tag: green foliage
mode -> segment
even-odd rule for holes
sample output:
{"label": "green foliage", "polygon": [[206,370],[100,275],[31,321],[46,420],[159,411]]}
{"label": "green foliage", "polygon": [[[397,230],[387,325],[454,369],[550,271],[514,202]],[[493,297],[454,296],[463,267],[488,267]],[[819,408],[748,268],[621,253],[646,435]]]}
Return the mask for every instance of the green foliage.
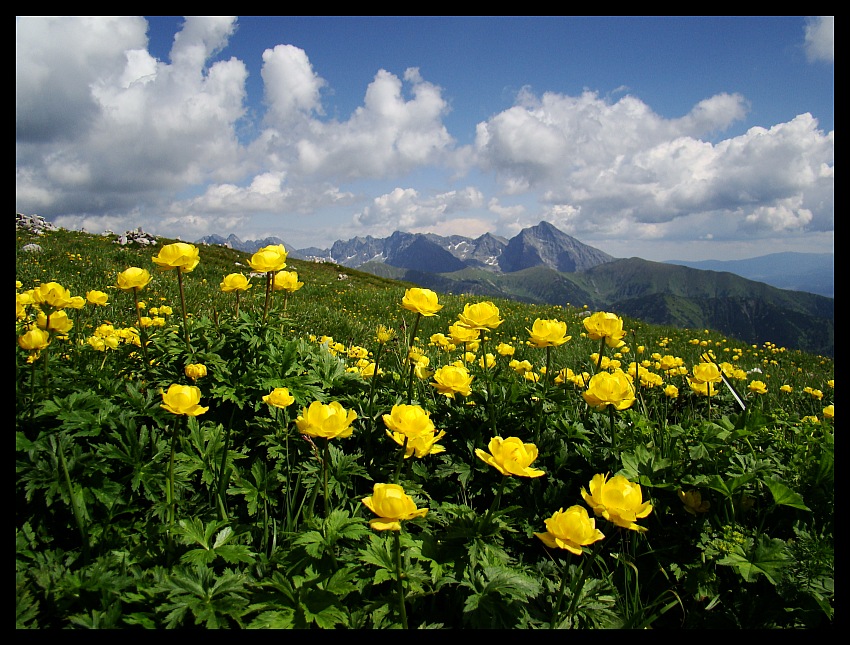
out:
{"label": "green foliage", "polygon": [[[157,311],[164,323],[139,330],[133,295],[114,287],[116,274],[132,265],[152,269],[150,248],[117,247],[97,236],[58,230],[38,239],[43,255],[17,255],[19,307],[16,340],[33,324],[37,311],[25,296],[42,283],[56,280],[76,296],[95,288],[109,294],[109,305],[72,310],[74,325],[66,338],[53,332],[44,351],[15,348],[16,628],[281,628],[285,629],[506,628],[824,628],[834,622],[834,420],[833,360],[764,343],[749,345],[710,330],[674,329],[623,316],[627,346],[602,349],[606,367],[633,373],[637,362],[661,381],[640,383],[633,407],[611,414],[590,409],[582,395],[597,366],[600,343],[584,334],[584,307],[533,304],[494,298],[503,322],[470,347],[443,347],[431,336],[444,334],[473,297],[440,293],[441,311],[419,320],[413,344],[428,358],[428,369],[464,364],[473,378],[469,397],[439,395],[429,374],[411,379],[408,355],[413,313],[399,306],[408,284],[352,270],[341,283],[338,265],[288,261],[305,285],[286,299],[275,293],[263,324],[264,279],[236,298],[217,288],[224,274],[248,271],[245,253],[204,246],[198,268],[184,276],[191,344],[185,344],[176,276],[152,270],[153,280],[139,295],[147,315]],[[587,505],[582,494],[596,474],[621,474],[637,485],[653,511],[637,522],[647,532],[628,531],[589,511],[603,537],[580,555],[546,547],[538,537],[556,510]],[[405,458],[382,418],[400,403],[420,405],[440,433],[440,452]],[[542,477],[505,476],[477,457],[495,435],[534,444]],[[378,482],[399,484],[424,516],[402,520],[399,532],[369,527],[374,515],[363,503]],[[295,421],[313,401],[338,403],[356,414],[349,437],[303,436]],[[710,398],[696,393],[687,378],[709,349],[747,405],[743,411],[722,383]],[[549,352],[525,343],[536,318],[566,321],[571,340]],[[196,386],[205,413],[187,417],[162,409],[162,393],[172,384]],[[280,409],[262,400],[275,388],[287,388],[295,403]],[[108,322],[115,334],[108,350],[91,342]],[[191,380],[184,371],[189,363],[206,365],[207,375]],[[757,378],[768,385],[768,395],[752,393],[746,383]],[[393,328],[394,338],[379,346],[377,325]],[[685,492],[701,494],[699,508],[684,505]],[[360,369],[378,358],[380,371],[369,378]],[[681,368],[662,369],[662,359],[679,359]],[[487,370],[478,361],[489,352],[496,364]],[[520,286],[530,293],[536,288],[527,275]],[[17,248],[32,240],[19,232]]]}

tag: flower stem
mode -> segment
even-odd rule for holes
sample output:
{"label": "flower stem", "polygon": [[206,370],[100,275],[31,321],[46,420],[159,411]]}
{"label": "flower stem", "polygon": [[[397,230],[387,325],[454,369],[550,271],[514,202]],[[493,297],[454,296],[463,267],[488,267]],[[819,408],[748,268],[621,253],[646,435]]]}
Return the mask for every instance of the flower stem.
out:
{"label": "flower stem", "polygon": [[133,286],[133,291],[134,301],[139,329],[140,341],[142,347],[142,351],[145,361],[145,370],[149,366],[146,344],[147,346],[147,334],[142,324],[139,304],[138,295],[138,288]]}
{"label": "flower stem", "polygon": [[81,537],[84,556],[85,560],[88,561],[89,555],[89,541],[82,511],[79,507],[77,499],[71,480],[61,442],[61,438],[57,438],[57,449],[60,458],[60,462],[68,491],[70,503]]}
{"label": "flower stem", "polygon": [[574,589],[573,590],[571,584],[572,598],[567,614],[571,621],[578,603],[588,572],[588,561],[590,557],[589,553],[583,556],[579,579]]}
{"label": "flower stem", "polygon": [[395,553],[396,569],[397,589],[399,604],[399,611],[403,629],[408,629],[408,625],[405,604],[405,599],[401,563],[401,559],[400,530],[395,532]]}
{"label": "flower stem", "polygon": [[488,509],[482,521],[482,528],[486,527],[487,524],[492,513],[496,511],[499,505],[506,483],[508,479],[508,475],[503,475],[498,491],[491,505]]}
{"label": "flower stem", "polygon": [[414,365],[410,358],[410,354],[422,315],[421,313],[417,312],[415,320],[410,333],[407,350],[407,358],[409,365],[408,387],[407,396],[407,403],[410,404],[412,400],[412,393],[414,370]]}
{"label": "flower stem", "polygon": [[406,448],[408,443],[409,437],[405,435],[404,441],[401,447],[399,458],[394,478],[394,483],[398,484],[399,479],[402,466],[403,465],[406,452]]}
{"label": "flower stem", "polygon": [[564,564],[557,599],[555,604],[550,622],[550,629],[554,629],[557,621],[557,619],[563,599],[566,587],[566,583],[569,572],[569,565],[572,558],[572,554],[570,554]]}
{"label": "flower stem", "polygon": [[187,322],[186,304],[183,283],[183,274],[179,266],[176,270],[177,272],[179,292],[180,292],[183,326],[185,343],[188,351],[190,355],[192,352],[189,337]]}
{"label": "flower stem", "polygon": [[264,306],[262,323],[265,324],[268,310],[269,306],[271,289],[272,272],[268,271],[270,272],[266,272],[266,288]]}
{"label": "flower stem", "polygon": [[328,472],[329,450],[329,444],[330,440],[326,437],[323,453],[323,480],[324,502],[324,516],[326,520],[329,516],[328,484]]}

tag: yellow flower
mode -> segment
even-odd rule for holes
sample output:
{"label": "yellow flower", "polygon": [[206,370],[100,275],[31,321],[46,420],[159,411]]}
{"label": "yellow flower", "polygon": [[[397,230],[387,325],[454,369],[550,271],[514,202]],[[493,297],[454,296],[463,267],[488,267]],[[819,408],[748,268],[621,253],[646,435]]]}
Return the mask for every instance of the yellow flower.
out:
{"label": "yellow flower", "polygon": [[459,322],[457,322],[449,326],[449,334],[453,342],[459,345],[472,343],[480,338],[480,329],[468,327]]}
{"label": "yellow flower", "polygon": [[262,397],[263,402],[278,408],[284,408],[294,403],[295,399],[290,394],[288,388],[274,388],[270,394]]}
{"label": "yellow flower", "polygon": [[276,290],[284,290],[289,292],[293,292],[303,287],[304,283],[298,281],[298,276],[296,271],[280,271],[274,276],[273,288]]}
{"label": "yellow flower", "polygon": [[438,393],[450,398],[454,398],[455,394],[468,397],[471,393],[471,383],[473,378],[465,367],[456,365],[446,365],[436,370],[433,376],[434,381],[430,384],[436,388]]}
{"label": "yellow flower", "polygon": [[511,345],[503,342],[496,347],[496,352],[503,356],[513,356],[515,352],[515,348]]}
{"label": "yellow flower", "polygon": [[413,370],[416,377],[421,380],[429,380],[434,374],[436,371],[429,367],[430,363],[430,359],[426,356],[422,355],[418,359],[414,364]]}
{"label": "yellow flower", "polygon": [[706,513],[710,507],[710,502],[702,500],[701,493],[697,490],[691,490],[686,492],[682,490],[678,490],[678,495],[685,506],[685,510],[692,515],[697,515],[697,513]]}
{"label": "yellow flower", "polygon": [[140,290],[146,286],[151,280],[151,275],[147,270],[137,267],[130,267],[117,275],[117,286],[121,289],[126,291],[135,289]]}
{"label": "yellow flower", "polygon": [[161,407],[174,414],[178,415],[197,416],[208,411],[209,407],[204,407],[199,405],[200,399],[200,389],[194,386],[187,386],[176,384],[171,384],[167,392],[162,393],[163,402]]}
{"label": "yellow flower", "polygon": [[495,468],[504,475],[509,476],[514,475],[532,478],[543,476],[545,471],[529,467],[539,454],[536,445],[532,443],[524,443],[517,437],[509,437],[505,439],[498,436],[492,438],[488,445],[490,454],[480,449],[476,449],[474,454],[487,464]]}
{"label": "yellow flower", "polygon": [[578,505],[574,505],[565,511],[561,508],[553,514],[551,518],[545,520],[546,533],[534,533],[545,545],[551,548],[560,548],[565,549],[576,555],[582,555],[582,546],[586,546],[606,537],[596,527],[594,518],[589,517],[586,509]]}
{"label": "yellow flower", "polygon": [[512,359],[509,363],[509,367],[519,374],[522,375],[533,370],[532,364],[527,360],[520,361],[516,359]]}
{"label": "yellow flower", "polygon": [[39,351],[44,349],[50,344],[50,333],[35,326],[29,330],[18,338],[18,343],[21,348],[28,351]]}
{"label": "yellow flower", "polygon": [[228,293],[247,290],[252,287],[247,277],[240,273],[232,273],[225,276],[220,284],[221,292]]}
{"label": "yellow flower", "polygon": [[402,404],[397,404],[392,407],[390,414],[383,414],[382,417],[384,422],[388,429],[412,438],[424,432],[434,433],[435,429],[434,425],[430,418],[430,413],[418,405]]}
{"label": "yellow flower", "polygon": [[86,293],[86,300],[91,304],[100,306],[104,306],[108,304],[108,294],[101,291],[95,290],[91,290]]}
{"label": "yellow flower", "polygon": [[480,330],[485,329],[496,329],[503,321],[500,317],[500,313],[498,308],[490,300],[485,302],[470,304],[466,304],[462,313],[458,315],[459,322],[468,327]]}
{"label": "yellow flower", "polygon": [[49,328],[48,325],[48,319],[44,312],[39,312],[37,316],[37,324],[40,328],[55,332],[61,335],[67,335],[69,331],[73,328],[73,321],[69,319],[67,313],[63,310],[53,311],[49,318]]}
{"label": "yellow flower", "polygon": [[[371,378],[375,376],[376,363],[367,361],[364,365],[355,368],[360,374],[362,378],[366,379]],[[384,374],[383,369],[378,368],[377,374],[380,375]]]}
{"label": "yellow flower", "polygon": [[689,383],[693,391],[702,396],[714,396],[717,391],[713,382],[703,382],[689,377]]}
{"label": "yellow flower", "polygon": [[44,304],[57,309],[60,309],[71,305],[71,298],[70,291],[57,282],[47,282],[36,287],[31,291],[33,302],[37,304]]}
{"label": "yellow flower", "polygon": [[496,361],[495,356],[491,353],[486,353],[485,356],[479,359],[479,366],[484,369],[491,369],[496,366]]}
{"label": "yellow flower", "polygon": [[622,340],[626,333],[623,329],[623,319],[613,313],[603,312],[597,312],[584,319],[583,323],[588,335],[591,340],[599,340],[604,338],[607,346],[612,348],[621,346],[626,343]]}
{"label": "yellow flower", "polygon": [[395,330],[387,327],[379,323],[376,330],[376,341],[382,345],[387,343],[393,338],[395,334]]}
{"label": "yellow flower", "polygon": [[73,309],[80,309],[84,308],[86,300],[81,296],[74,296],[70,298],[68,306]]}
{"label": "yellow flower", "polygon": [[779,389],[783,392],[788,393],[792,393],[793,391],[793,387],[787,384],[783,384]]}
{"label": "yellow flower", "polygon": [[673,399],[678,397],[679,391],[677,387],[672,384],[668,384],[663,390],[665,395],[669,398]]}
{"label": "yellow flower", "polygon": [[624,410],[632,406],[635,401],[635,391],[631,380],[622,370],[617,369],[612,372],[599,372],[591,378],[586,391],[582,394],[587,403],[596,410],[602,410],[610,405],[619,411]]}
{"label": "yellow flower", "polygon": [[405,294],[402,300],[402,307],[409,310],[427,317],[435,315],[444,306],[439,304],[437,295],[433,290],[414,287],[406,290]]}
{"label": "yellow flower", "polygon": [[391,413],[383,415],[387,435],[400,445],[404,446],[406,439],[405,459],[415,454],[419,459],[429,454],[436,454],[444,451],[445,447],[437,445],[437,441],[445,435],[445,431],[437,432],[430,418],[430,414],[418,405],[399,404],[393,406]]}
{"label": "yellow flower", "polygon": [[695,365],[693,368],[693,378],[688,379],[702,383],[718,383],[722,381],[721,371],[717,364],[710,362],[706,362]]}
{"label": "yellow flower", "polygon": [[250,267],[256,272],[265,273],[279,271],[286,267],[287,252],[282,244],[277,245],[269,245],[260,249],[254,253],[248,262]]}
{"label": "yellow flower", "polygon": [[547,347],[557,347],[565,343],[571,339],[571,336],[566,336],[567,326],[565,322],[554,320],[546,320],[537,318],[533,324],[532,329],[527,329],[530,335],[530,343],[536,347],[540,348]]}
{"label": "yellow flower", "polygon": [[178,242],[163,246],[157,255],[152,258],[153,262],[163,271],[177,269],[184,273],[191,272],[198,264],[200,260],[198,248],[192,244],[182,242]]}
{"label": "yellow flower", "polygon": [[752,392],[758,394],[767,394],[767,388],[766,384],[762,381],[758,380],[754,380],[749,383],[748,388]]}
{"label": "yellow flower", "polygon": [[582,487],[581,495],[597,516],[601,516],[618,526],[643,533],[647,529],[636,524],[636,520],[648,516],[652,510],[651,502],[643,502],[640,484],[630,482],[627,478],[621,475],[616,475],[608,481],[608,475],[598,474],[593,476],[589,486],[590,492]]}
{"label": "yellow flower", "polygon": [[420,509],[416,507],[415,502],[406,494],[401,486],[393,484],[374,483],[372,496],[364,498],[362,502],[367,508],[379,517],[370,520],[370,527],[378,531],[387,530],[399,531],[401,527],[401,520],[408,520],[426,516],[429,509],[425,508]]}
{"label": "yellow flower", "polygon": [[187,364],[184,370],[185,375],[189,378],[194,381],[198,379],[207,375],[207,369],[205,365],[200,363],[194,363],[192,364]]}
{"label": "yellow flower", "polygon": [[832,404],[823,408],[823,412],[824,418],[829,419],[833,419],[834,417],[834,405]]}
{"label": "yellow flower", "polygon": [[301,434],[329,439],[340,437],[344,438],[350,436],[353,431],[351,425],[357,417],[356,411],[344,409],[340,403],[335,401],[327,405],[315,400],[308,408],[303,408],[302,413],[296,418],[296,426]]}

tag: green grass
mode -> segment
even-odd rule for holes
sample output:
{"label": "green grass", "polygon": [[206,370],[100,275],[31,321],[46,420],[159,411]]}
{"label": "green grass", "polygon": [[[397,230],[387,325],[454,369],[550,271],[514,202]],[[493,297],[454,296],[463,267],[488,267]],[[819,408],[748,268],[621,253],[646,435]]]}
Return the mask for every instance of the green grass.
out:
{"label": "green grass", "polygon": [[[626,346],[602,353],[626,372],[635,360],[661,379],[660,385],[637,384],[634,404],[620,412],[591,410],[582,384],[553,382],[560,370],[595,375],[600,342],[586,337],[583,304],[536,305],[491,298],[504,322],[486,333],[467,366],[472,379],[470,396],[442,397],[428,374],[410,377],[409,338],[434,370],[463,360],[463,348],[443,349],[431,341],[481,297],[440,293],[438,315],[420,317],[400,305],[409,285],[331,264],[287,260],[305,286],[287,296],[276,292],[264,320],[265,279],[257,276],[239,301],[218,287],[226,273],[249,273],[249,255],[221,247],[200,247],[200,264],[183,278],[187,325],[185,329],[176,273],[157,271],[151,259],[161,248],[120,247],[108,238],[60,229],[40,237],[16,233],[18,295],[54,280],[78,297],[95,288],[109,294],[109,305],[66,310],[74,324],[65,338],[54,332],[45,351],[27,351],[16,342],[16,622],[17,628],[549,628],[807,628],[832,626],[834,618],[834,420],[824,411],[835,402],[833,360],[772,345],[750,346],[711,330],[656,326],[623,317]],[[595,475],[608,473],[636,483],[653,510],[637,522],[646,532],[622,528],[592,511],[581,495]],[[404,460],[383,419],[398,404],[416,405],[428,414],[446,450]],[[577,505],[586,509],[606,538],[585,547],[581,556],[546,547],[537,536],[556,511]],[[151,271],[152,282],[139,292],[143,315],[161,314],[164,325],[132,331],[113,349],[98,351],[88,341],[104,322],[124,331],[138,323],[133,294],[116,288],[116,274],[134,265]],[[426,516],[402,521],[399,533],[369,528],[374,515],[363,503],[377,483],[397,483]],[[706,351],[733,367],[728,380],[746,401],[744,412],[723,383],[711,398],[692,391],[685,373],[661,373],[661,356],[676,357],[690,375]],[[504,476],[475,455],[498,436],[533,444],[543,477]],[[295,419],[315,400],[356,413],[351,435],[327,440],[300,433]],[[203,415],[174,415],[160,406],[172,384],[198,386]],[[525,342],[536,319],[564,321],[570,341],[547,350]],[[694,489],[710,504],[704,512],[688,513],[678,493]],[[274,388],[287,388],[295,403],[279,409],[262,401]],[[33,323],[38,310],[26,303],[16,323],[16,341]],[[208,374],[193,382],[184,375],[186,364],[205,364]],[[361,355],[381,368],[376,378],[360,375]],[[375,340],[379,324],[396,331],[386,345]],[[477,360],[493,352],[496,367],[485,371]],[[767,383],[766,395],[747,388],[754,379]],[[514,347],[513,357],[495,352],[500,342]],[[42,253],[21,252],[27,243],[39,243]],[[668,384],[679,388],[675,399],[664,394]],[[519,361],[530,362],[530,377],[519,370]]]}

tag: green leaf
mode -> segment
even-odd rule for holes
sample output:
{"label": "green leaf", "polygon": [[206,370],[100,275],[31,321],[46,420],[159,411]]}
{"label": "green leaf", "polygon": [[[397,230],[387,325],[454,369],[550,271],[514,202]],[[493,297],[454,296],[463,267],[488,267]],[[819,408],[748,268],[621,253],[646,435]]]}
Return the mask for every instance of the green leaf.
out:
{"label": "green leaf", "polygon": [[736,569],[746,582],[753,582],[760,575],[764,575],[771,584],[776,585],[783,569],[793,563],[793,559],[790,555],[785,543],[781,540],[762,535],[752,553],[746,553],[741,546],[737,546],[733,551],[718,561],[718,564],[730,566]]}
{"label": "green leaf", "polygon": [[269,611],[265,611],[260,614],[246,626],[249,629],[292,629],[295,625],[294,617],[295,613],[291,608],[283,608],[279,610]]}
{"label": "green leaf", "polygon": [[811,512],[811,509],[804,504],[802,496],[795,492],[786,485],[774,477],[765,477],[763,480],[772,494],[774,501],[777,505],[783,505]]}

